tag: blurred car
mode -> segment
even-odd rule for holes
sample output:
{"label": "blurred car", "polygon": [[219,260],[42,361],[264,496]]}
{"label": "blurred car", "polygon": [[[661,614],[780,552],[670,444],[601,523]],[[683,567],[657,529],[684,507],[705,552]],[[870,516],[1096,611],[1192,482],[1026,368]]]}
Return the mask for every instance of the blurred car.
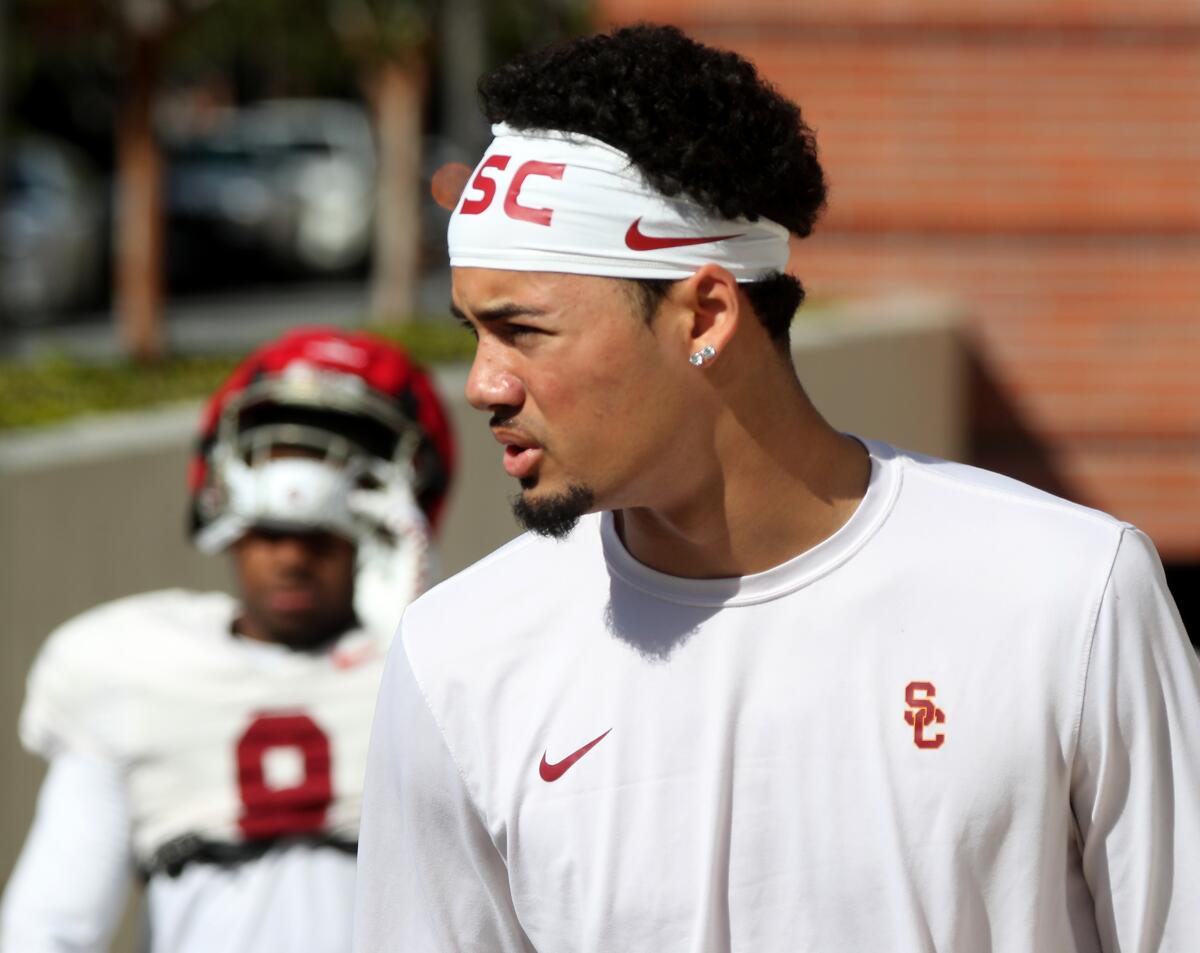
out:
{"label": "blurred car", "polygon": [[73,308],[97,303],[102,290],[107,243],[103,192],[89,164],[69,145],[44,137],[21,136],[8,143],[3,165],[3,190],[0,194],[0,313],[14,324],[44,323]]}
{"label": "blurred car", "polygon": [[374,222],[376,155],[370,120],[364,108],[345,100],[267,100],[230,112],[206,134],[193,136],[166,135],[168,171],[166,197],[169,260],[173,275],[185,278],[215,253],[225,251],[228,262],[256,268],[259,264],[307,273],[336,274],[362,267],[370,253]]}

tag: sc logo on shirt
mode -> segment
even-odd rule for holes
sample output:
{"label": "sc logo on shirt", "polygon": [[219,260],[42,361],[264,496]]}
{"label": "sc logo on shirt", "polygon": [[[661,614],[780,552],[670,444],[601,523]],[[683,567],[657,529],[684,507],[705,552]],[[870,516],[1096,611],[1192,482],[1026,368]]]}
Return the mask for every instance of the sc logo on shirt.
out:
{"label": "sc logo on shirt", "polygon": [[908,708],[904,713],[904,721],[913,728],[913,742],[920,749],[936,749],[941,747],[945,740],[945,733],[933,727],[945,723],[945,712],[937,707],[931,699],[936,696],[936,687],[929,681],[913,681],[908,684],[905,691],[905,700]]}

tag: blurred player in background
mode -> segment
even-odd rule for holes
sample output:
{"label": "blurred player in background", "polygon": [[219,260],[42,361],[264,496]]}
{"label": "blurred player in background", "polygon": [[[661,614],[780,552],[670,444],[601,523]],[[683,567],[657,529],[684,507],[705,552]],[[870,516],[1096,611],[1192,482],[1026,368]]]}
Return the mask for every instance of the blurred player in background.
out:
{"label": "blurred player in background", "polygon": [[405,604],[429,583],[430,541],[452,473],[453,449],[445,413],[429,379],[397,348],[366,335],[302,329],[251,354],[209,402],[190,476],[192,540],[207,553],[229,552],[239,597],[178,589],[138,595],[100,606],[66,623],[49,637],[31,673],[20,728],[23,744],[50,762],[31,832],[4,895],[0,941],[4,953],[81,953],[106,950],[124,906],[133,868],[145,878],[148,950],[175,953],[336,953],[349,947],[359,807],[369,724],[386,647]]}
{"label": "blurred player in background", "polygon": [[356,933],[359,952],[728,953],[932,953],[1189,953],[1200,948],[1200,675],[1150,541],[1133,527],[1000,476],[840,433],[816,411],[796,377],[787,335],[803,290],[788,272],[789,238],[809,235],[826,195],[811,128],[743,59],[666,29],[640,26],[529,54],[485,77],[479,89],[495,136],[455,209],[449,232],[454,308],[479,338],[466,397],[488,416],[529,533],[421,597],[407,609],[382,682],[364,796]]}

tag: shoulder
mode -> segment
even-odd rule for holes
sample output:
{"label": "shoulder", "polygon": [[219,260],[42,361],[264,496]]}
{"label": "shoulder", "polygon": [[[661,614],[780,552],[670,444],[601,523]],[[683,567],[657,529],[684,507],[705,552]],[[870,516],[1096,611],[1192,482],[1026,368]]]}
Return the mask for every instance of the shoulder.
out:
{"label": "shoulder", "polygon": [[516,614],[513,607],[533,597],[552,602],[563,593],[565,586],[579,584],[603,564],[599,514],[592,514],[583,518],[573,532],[564,540],[554,540],[526,533],[426,592],[409,606],[405,614],[406,629],[419,629],[431,620],[444,621],[449,618],[484,618]]}
{"label": "shoulder", "polygon": [[405,610],[398,641],[402,641],[419,680],[424,669],[472,655],[481,660],[528,651],[551,635],[552,623],[566,603],[579,600],[585,592],[608,587],[598,513],[584,517],[572,533],[561,541],[526,533],[422,595]]}
{"label": "shoulder", "polygon": [[1041,612],[1046,618],[1084,617],[1098,605],[1128,524],[1098,510],[1077,504],[997,473],[874,444],[871,449],[884,466],[895,466],[899,486],[894,507],[880,533],[888,559],[897,566],[896,578],[908,582],[920,576],[941,587],[944,599],[976,600],[981,605],[1008,605],[1015,611]]}
{"label": "shoulder", "polygon": [[872,454],[899,469],[902,483],[901,501],[912,510],[928,519],[930,527],[972,532],[985,527],[1004,536],[1025,534],[1031,539],[1055,540],[1068,545],[1074,542],[1094,543],[1104,541],[1115,551],[1127,524],[1106,513],[1062,498],[1007,476],[972,466],[940,459],[871,442]]}
{"label": "shoulder", "polygon": [[225,630],[235,611],[235,600],[224,594],[167,590],[123,598],[88,610],[55,629],[42,646],[30,672],[19,730],[26,748],[48,757],[65,748],[103,755],[113,750],[120,733],[118,716],[138,686],[156,678],[164,658],[174,653],[194,635]]}
{"label": "shoulder", "polygon": [[121,650],[134,650],[144,641],[162,642],[179,631],[223,631],[235,614],[236,602],[230,595],[218,592],[199,593],[181,589],[170,589],[129,596],[99,605],[67,621],[52,632],[43,647],[42,655],[64,653],[90,655],[97,651],[108,657]]}

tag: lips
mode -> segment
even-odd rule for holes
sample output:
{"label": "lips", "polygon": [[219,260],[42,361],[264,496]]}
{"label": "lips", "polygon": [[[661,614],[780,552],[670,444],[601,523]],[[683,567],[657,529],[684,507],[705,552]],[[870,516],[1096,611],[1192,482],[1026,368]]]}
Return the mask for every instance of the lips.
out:
{"label": "lips", "polygon": [[540,462],[543,454],[542,448],[526,436],[515,432],[496,428],[493,432],[494,438],[504,446],[503,465],[507,475],[517,479],[522,479],[531,475]]}
{"label": "lips", "polygon": [[309,612],[317,608],[317,601],[316,592],[311,588],[278,589],[268,596],[268,605],[273,611],[286,613]]}
{"label": "lips", "polygon": [[535,447],[522,447],[506,443],[504,450],[503,464],[506,472],[509,476],[519,479],[529,476],[539,463],[542,455],[542,449]]}

